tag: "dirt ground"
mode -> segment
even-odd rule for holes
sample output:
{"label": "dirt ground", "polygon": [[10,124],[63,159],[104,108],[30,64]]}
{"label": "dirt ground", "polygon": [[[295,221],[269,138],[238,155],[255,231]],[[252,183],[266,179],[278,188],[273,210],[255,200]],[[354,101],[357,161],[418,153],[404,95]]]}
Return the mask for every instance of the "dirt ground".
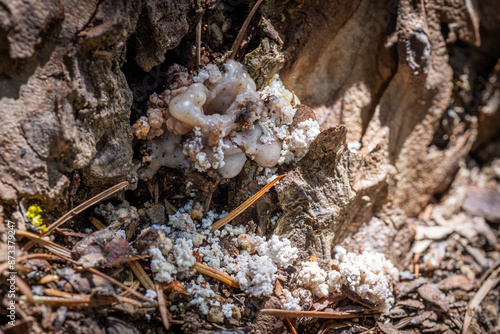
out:
{"label": "dirt ground", "polygon": [[[478,9],[467,1],[430,3],[415,1],[359,1],[346,4],[310,1],[265,1],[252,18],[253,1],[178,1],[85,2],[77,6],[68,1],[26,2],[0,27],[0,112],[6,116],[0,131],[0,271],[8,280],[0,281],[0,333],[257,333],[385,333],[500,333],[500,138],[499,48],[496,38],[500,21],[496,2],[484,0]],[[160,236],[141,233],[153,224],[167,224],[173,214],[191,200],[200,204],[189,213],[197,223],[210,212],[232,211],[262,188],[255,176],[262,172],[255,162],[248,161],[240,175],[227,181],[211,170],[161,168],[149,181],[137,176],[147,150],[145,143],[132,135],[131,126],[147,113],[149,97],[177,79],[170,67],[176,63],[193,70],[204,64],[225,62],[234,46],[233,58],[243,62],[260,88],[279,72],[285,85],[302,98],[294,123],[313,117],[319,121],[322,131],[301,161],[278,167],[276,173],[284,177],[230,223],[258,235],[287,237],[298,250],[296,265],[278,271],[272,295],[254,298],[220,276],[205,274],[203,284],[211,286],[221,304],[234,304],[231,317],[214,305],[205,315],[191,302],[194,298],[181,279],[166,284],[155,281],[150,259],[142,255]],[[387,313],[346,286],[335,296],[314,299],[302,311],[270,314],[260,310],[282,311],[283,288],[295,284],[301,262],[312,259],[328,269],[336,244],[358,255],[372,250],[383,254],[398,270],[397,279],[390,281],[395,301]],[[226,256],[239,252],[228,237],[220,239]],[[15,299],[16,326],[9,326],[9,307]],[[146,290],[155,290],[157,296],[149,298]],[[115,235],[120,229],[126,232],[120,239]],[[47,238],[38,237],[48,227]],[[26,12],[38,13],[29,20]],[[365,31],[369,24],[377,29]]]}

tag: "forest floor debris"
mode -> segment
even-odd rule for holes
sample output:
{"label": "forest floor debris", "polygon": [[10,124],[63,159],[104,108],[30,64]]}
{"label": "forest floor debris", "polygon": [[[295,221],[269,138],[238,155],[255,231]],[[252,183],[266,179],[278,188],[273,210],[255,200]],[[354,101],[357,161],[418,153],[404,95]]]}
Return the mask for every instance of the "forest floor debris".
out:
{"label": "forest floor debris", "polygon": [[[37,242],[37,247],[22,251],[35,242],[20,241],[19,257],[16,265],[19,291],[19,328],[28,328],[33,332],[72,332],[76,326],[87,331],[121,326],[130,334],[149,328],[152,324],[189,333],[217,331],[235,333],[253,331],[260,332],[345,333],[497,333],[499,328],[498,314],[500,259],[497,223],[480,216],[471,216],[471,203],[465,201],[464,188],[478,182],[491,186],[500,178],[495,174],[484,175],[478,168],[462,166],[453,185],[440,200],[432,204],[417,218],[407,220],[414,230],[415,238],[405,263],[396,263],[398,280],[392,280],[394,300],[387,304],[385,313],[377,301],[354,289],[352,279],[346,280],[335,293],[328,295],[328,275],[316,282],[318,291],[309,290],[314,278],[308,274],[310,283],[300,288],[302,264],[282,258],[287,265],[273,270],[271,286],[262,293],[241,290],[241,281],[236,280],[221,266],[208,261],[212,266],[205,264],[203,256],[195,251],[193,268],[198,272],[191,284],[183,279],[172,278],[161,284],[152,273],[152,263],[147,252],[148,245],[168,243],[163,234],[168,227],[148,229],[157,214],[150,209],[173,213],[171,206],[189,199],[189,194],[164,199],[166,206],[151,204],[138,209],[111,201],[81,216],[88,224],[70,226],[50,240],[26,231],[18,231],[18,235]],[[226,241],[220,241],[226,257],[243,252],[270,252],[268,256],[279,256],[283,244],[274,250],[261,237],[235,232],[235,226],[218,230],[216,234],[234,234]],[[191,206],[169,217],[179,229],[179,238],[188,224],[203,224],[201,206]],[[369,254],[378,244],[366,239],[364,245],[355,235],[342,243],[351,251],[357,248],[360,254]],[[92,263],[85,271],[77,260],[86,254],[100,254],[106,261]],[[339,260],[348,255],[355,261],[359,261],[357,256],[338,246]],[[378,220],[363,227],[358,235],[365,235],[370,228],[381,228]],[[203,225],[209,230],[214,226],[215,218],[220,217],[211,213]],[[135,219],[141,228],[130,234],[124,232]],[[325,282],[327,296],[319,292],[321,282]],[[119,324],[109,320],[111,315],[122,319]],[[235,215],[228,214],[222,221],[227,224]],[[82,241],[81,237],[97,227],[97,231],[93,232]],[[8,334],[14,330],[6,326],[1,329]],[[102,320],[89,320],[90,313]],[[122,249],[139,250],[135,255]],[[43,247],[54,255],[41,253]],[[1,270],[5,271],[7,262],[2,262]],[[92,212],[108,223],[101,223]],[[120,240],[124,245],[116,246]]]}

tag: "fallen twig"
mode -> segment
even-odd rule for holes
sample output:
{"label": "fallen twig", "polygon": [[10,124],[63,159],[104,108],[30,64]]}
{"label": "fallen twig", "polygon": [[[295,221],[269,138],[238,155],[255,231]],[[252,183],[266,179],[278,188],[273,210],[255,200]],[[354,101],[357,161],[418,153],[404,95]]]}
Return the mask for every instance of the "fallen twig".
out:
{"label": "fallen twig", "polygon": [[401,329],[410,324],[411,324],[411,319],[412,321],[413,317],[406,317],[404,318],[403,318],[394,323],[394,327],[397,329]]}
{"label": "fallen twig", "polygon": [[224,217],[216,222],[212,225],[211,232],[213,232],[218,229],[222,227],[240,214],[250,206],[265,193],[276,183],[282,178],[287,175],[285,174],[277,177],[269,183],[258,192],[248,199],[243,203]]}

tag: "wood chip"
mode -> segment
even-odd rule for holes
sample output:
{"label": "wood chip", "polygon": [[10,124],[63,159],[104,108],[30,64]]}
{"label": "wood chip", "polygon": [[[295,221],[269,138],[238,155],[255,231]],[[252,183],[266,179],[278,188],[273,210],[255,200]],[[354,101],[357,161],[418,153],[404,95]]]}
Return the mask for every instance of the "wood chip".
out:
{"label": "wood chip", "polygon": [[447,278],[439,282],[437,285],[441,290],[446,291],[457,289],[460,289],[466,291],[470,291],[477,286],[475,280],[468,279],[466,275],[461,274],[459,275],[454,275]]}
{"label": "wood chip", "polygon": [[397,299],[400,299],[408,295],[414,291],[419,287],[429,281],[425,278],[422,277],[417,279],[406,282],[400,282],[395,285],[395,290]]}
{"label": "wood chip", "polygon": [[276,280],[276,284],[274,292],[275,292],[276,296],[281,296],[283,292],[283,288],[279,280]]}
{"label": "wood chip", "polygon": [[325,309],[332,304],[345,299],[347,296],[343,294],[335,294],[320,299],[312,305],[312,310],[316,311],[320,311]]}
{"label": "wood chip", "polygon": [[463,239],[462,238],[461,242],[464,247],[464,248],[476,261],[479,265],[485,269],[490,267],[490,262],[486,257],[483,252],[479,249],[471,246],[467,244],[467,242]]}
{"label": "wood chip", "polygon": [[335,312],[348,313],[358,313],[363,312],[369,309],[365,306],[361,305],[344,305],[346,306],[342,306],[338,307],[334,310]]}
{"label": "wood chip", "polygon": [[406,299],[408,300],[404,300],[397,302],[397,305],[400,306],[413,309],[424,309],[425,307],[425,306],[421,301],[414,299]]}
{"label": "wood chip", "polygon": [[207,275],[235,288],[239,288],[239,285],[232,277],[225,273],[201,263],[197,262],[192,268],[203,274]]}
{"label": "wood chip", "polygon": [[378,331],[377,332],[377,333],[386,334],[399,334],[400,332],[393,324],[389,323],[382,324],[384,323],[377,322],[376,325]]}
{"label": "wood chip", "polygon": [[[389,310],[389,317],[392,319],[399,319],[410,316],[410,312],[408,310],[401,306],[396,306]],[[414,312],[415,311],[411,312],[414,313]]]}
{"label": "wood chip", "polygon": [[425,300],[439,307],[443,312],[449,312],[450,308],[448,300],[446,299],[446,295],[441,291],[440,291],[436,285],[432,284],[424,284],[418,288],[418,292],[421,297]]}
{"label": "wood chip", "polygon": [[425,321],[427,320],[436,321],[437,319],[437,315],[435,312],[431,311],[425,311],[413,317],[411,321],[411,324],[416,326],[421,324]]}
{"label": "wood chip", "polygon": [[370,309],[376,307],[373,303],[366,299],[360,296],[359,294],[352,290],[346,285],[342,285],[341,288],[341,292],[351,300],[364,306]]}
{"label": "wood chip", "polygon": [[492,185],[476,187],[478,186],[469,186],[466,193],[466,197],[462,205],[463,209],[473,216],[477,216],[484,217],[493,222],[500,222],[500,190],[497,185]]}

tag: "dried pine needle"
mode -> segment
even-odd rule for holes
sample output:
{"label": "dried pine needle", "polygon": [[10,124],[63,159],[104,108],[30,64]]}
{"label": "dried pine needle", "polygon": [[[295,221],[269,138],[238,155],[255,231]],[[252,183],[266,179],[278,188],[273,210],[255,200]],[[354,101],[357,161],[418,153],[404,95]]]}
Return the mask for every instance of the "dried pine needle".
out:
{"label": "dried pine needle", "polygon": [[41,244],[40,245],[56,255],[61,257],[66,260],[73,262],[75,262],[71,260],[71,251],[62,246],[59,245],[49,240],[43,239],[43,236],[39,236],[27,231],[16,230],[16,234],[22,236],[26,237],[37,243]]}
{"label": "dried pine needle", "polygon": [[195,269],[199,272],[206,275],[216,279],[226,284],[236,288],[239,288],[239,284],[230,276],[229,275],[218,270],[201,263],[197,262],[193,267]]}
{"label": "dried pine needle", "polygon": [[258,0],[251,10],[248,16],[244,22],[234,42],[233,43],[231,50],[231,54],[229,59],[231,59],[235,60],[236,55],[241,43],[245,33],[252,19],[260,5],[262,4],[263,0]]}
{"label": "dried pine needle", "polygon": [[132,261],[128,263],[130,267],[133,272],[144,288],[148,289],[149,290],[155,290],[155,286],[153,282],[150,278],[146,273],[142,267],[138,262],[139,261]]}
{"label": "dried pine needle", "polygon": [[34,296],[28,284],[17,275],[15,275],[15,277],[16,287],[19,289],[20,293],[26,296],[28,302],[32,305],[36,304],[35,303]]}
{"label": "dried pine needle", "polygon": [[165,299],[162,286],[159,282],[155,281],[155,288],[157,295],[158,302],[158,306],[160,313],[163,325],[164,325],[165,330],[169,331],[170,325],[169,320],[170,316],[169,312],[166,307]]}
{"label": "dried pine needle", "polygon": [[[58,258],[57,257],[51,254],[39,253],[34,253],[36,254],[31,254],[20,257],[15,261],[20,264],[21,263],[30,259],[40,259],[51,260],[55,260]],[[10,264],[6,261],[0,264],[0,274],[1,274],[6,270],[8,269],[9,265]]]}
{"label": "dried pine needle", "polygon": [[49,231],[42,235],[46,235],[51,233],[58,227],[73,217],[84,211],[88,208],[124,189],[130,184],[128,181],[124,181],[104,191],[74,208],[57,220],[57,221],[50,225],[48,229]]}
{"label": "dried pine needle", "polygon": [[[54,306],[63,306],[71,308],[85,308],[92,307],[88,302],[84,300],[80,297],[77,299],[72,299],[60,297],[50,296],[42,296],[34,295],[34,302],[37,304],[49,305]],[[23,296],[21,296],[20,300],[24,300]]]}
{"label": "dried pine needle", "polygon": [[43,285],[52,282],[57,281],[60,279],[59,275],[53,274],[48,274],[39,279],[38,284],[42,284]]}
{"label": "dried pine needle", "polygon": [[314,318],[333,319],[344,319],[357,318],[365,316],[369,316],[374,313],[358,313],[336,312],[330,312],[308,311],[298,311],[278,309],[261,309],[259,312],[264,315],[269,315],[279,317],[295,318],[304,317]]}
{"label": "dried pine needle", "polygon": [[156,301],[150,300],[140,293],[126,286],[122,283],[111,277],[93,268],[87,268],[88,271],[93,273],[106,279],[112,283],[120,287],[136,297],[152,304],[156,306]]}
{"label": "dried pine needle", "polygon": [[60,291],[47,289],[43,291],[47,294],[52,294],[52,296],[33,296],[34,300],[34,303],[56,306],[66,306],[72,308],[84,308],[102,306],[110,305],[118,302],[123,303],[127,303],[137,307],[142,307],[143,305],[139,302],[130,298],[118,296],[112,297],[114,296],[105,297],[101,296],[97,298],[92,298],[92,295],[79,295],[67,293]]}
{"label": "dried pine needle", "polygon": [[500,282],[500,267],[492,273],[479,289],[474,296],[467,307],[462,330],[462,334],[466,334],[467,333],[475,311],[480,304],[490,291],[492,289]]}
{"label": "dried pine needle", "polygon": [[[141,284],[140,281],[134,281],[132,285],[130,287],[131,290],[137,291],[137,290]],[[119,296],[126,297],[130,296],[131,294],[129,290],[128,290],[120,293]]]}
{"label": "dried pine needle", "polygon": [[287,175],[285,174],[277,177],[269,183],[258,192],[243,203],[224,217],[216,222],[212,225],[211,232],[213,232],[218,229],[222,227],[243,212],[265,193],[275,184],[282,178]]}
{"label": "dried pine needle", "polygon": [[102,230],[106,228],[106,226],[104,224],[94,217],[89,217],[89,220],[94,227],[98,230]]}
{"label": "dried pine needle", "polygon": [[[88,208],[107,198],[124,189],[130,184],[128,181],[124,181],[104,191],[90,199],[81,204],[69,211],[60,218],[55,222],[48,227],[48,231],[43,233],[41,237],[51,234],[55,229],[63,224],[75,216],[84,211]],[[38,241],[32,240],[23,247],[24,250],[28,250],[35,245]]]}
{"label": "dried pine needle", "polygon": [[288,319],[290,318],[285,317],[283,320],[283,321],[285,324],[287,328],[291,333],[292,334],[297,334],[297,332],[294,327],[290,320]]}
{"label": "dried pine needle", "polygon": [[84,301],[85,299],[86,298],[81,298],[85,296],[86,295],[74,295],[70,293],[63,291],[52,289],[48,288],[43,290],[43,294],[51,296],[66,298],[81,299],[79,300]]}
{"label": "dried pine needle", "polygon": [[129,262],[134,261],[143,260],[147,259],[151,257],[150,255],[141,255],[131,254],[126,261]]}
{"label": "dried pine needle", "polygon": [[196,27],[196,68],[199,68],[200,64],[201,54],[201,44],[202,24],[202,17],[200,17]]}

